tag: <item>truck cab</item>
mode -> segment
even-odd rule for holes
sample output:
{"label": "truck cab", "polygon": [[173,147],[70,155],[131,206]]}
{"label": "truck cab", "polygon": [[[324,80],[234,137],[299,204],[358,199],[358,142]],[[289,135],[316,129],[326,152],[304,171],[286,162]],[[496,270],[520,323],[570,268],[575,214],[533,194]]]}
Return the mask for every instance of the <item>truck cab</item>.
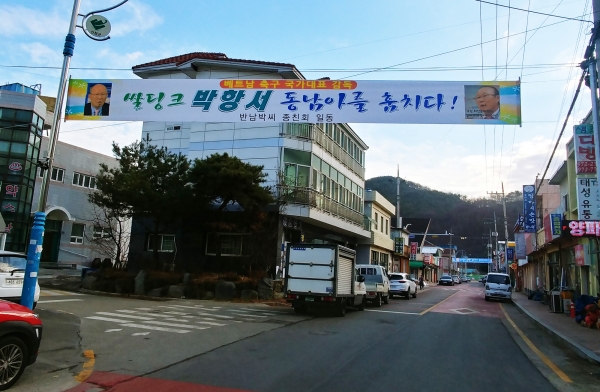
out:
{"label": "truck cab", "polygon": [[372,303],[377,307],[381,307],[382,303],[389,304],[389,295],[390,283],[386,269],[383,267],[378,265],[360,264],[361,265],[356,265],[357,275],[361,275],[365,277],[366,291],[366,297],[367,301]]}

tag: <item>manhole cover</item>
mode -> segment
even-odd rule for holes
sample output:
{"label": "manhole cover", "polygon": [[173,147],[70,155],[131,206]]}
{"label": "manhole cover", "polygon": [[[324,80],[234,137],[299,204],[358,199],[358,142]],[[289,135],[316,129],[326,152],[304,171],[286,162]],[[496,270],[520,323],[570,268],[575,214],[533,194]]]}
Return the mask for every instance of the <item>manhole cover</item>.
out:
{"label": "manhole cover", "polygon": [[460,308],[458,309],[449,309],[452,311],[459,314],[468,314],[477,313],[479,312],[471,309],[465,308]]}

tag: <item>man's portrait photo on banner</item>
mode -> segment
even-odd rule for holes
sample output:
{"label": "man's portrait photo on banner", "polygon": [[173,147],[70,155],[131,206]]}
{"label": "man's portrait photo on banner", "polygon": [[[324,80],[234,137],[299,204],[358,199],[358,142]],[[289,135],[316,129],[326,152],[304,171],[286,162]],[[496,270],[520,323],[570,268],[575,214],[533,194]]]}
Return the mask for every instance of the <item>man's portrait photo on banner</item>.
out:
{"label": "man's portrait photo on banner", "polygon": [[88,90],[87,99],[84,108],[84,116],[108,116],[110,108],[110,92],[112,88],[112,83],[90,83],[88,86]]}
{"label": "man's portrait photo on banner", "polygon": [[500,120],[500,97],[499,86],[495,85],[465,85],[465,119],[479,119]]}

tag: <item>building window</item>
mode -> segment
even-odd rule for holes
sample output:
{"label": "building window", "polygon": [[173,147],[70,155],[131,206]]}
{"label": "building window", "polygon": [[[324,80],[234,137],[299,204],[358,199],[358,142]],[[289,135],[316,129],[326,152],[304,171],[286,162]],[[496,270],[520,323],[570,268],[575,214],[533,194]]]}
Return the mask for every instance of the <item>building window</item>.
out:
{"label": "building window", "polygon": [[111,236],[111,229],[109,228],[105,228],[97,226],[94,227],[93,238],[95,239],[106,238]]}
{"label": "building window", "polygon": [[382,233],[384,229],[384,219],[382,215],[381,217],[381,229]]}
{"label": "building window", "polygon": [[385,234],[388,235],[389,233],[389,221],[390,220],[386,219],[385,224]]}
{"label": "building window", "polygon": [[96,186],[96,181],[95,177],[74,172],[72,184],[76,186],[79,186],[94,189]]}
{"label": "building window", "polygon": [[73,223],[72,226],[71,234],[70,239],[70,243],[79,244],[83,244],[83,240],[84,234],[85,225],[81,224]]}
{"label": "building window", "polygon": [[148,238],[146,251],[153,251],[155,242],[154,239],[157,238],[158,250],[160,252],[173,252],[175,249],[175,235],[171,234],[162,234],[156,235],[149,234]]}
{"label": "building window", "polygon": [[375,251],[371,251],[371,264],[378,264],[379,258],[379,252]]}
{"label": "building window", "polygon": [[51,179],[52,181],[63,182],[65,170],[61,168],[54,167],[52,168]]}
{"label": "building window", "polygon": [[237,234],[219,234],[217,239],[217,234],[211,233],[207,235],[206,250],[206,255],[217,255],[218,244],[220,241],[220,255],[225,256],[242,256],[243,235]]}
{"label": "building window", "polygon": [[375,212],[375,220],[374,218],[375,225],[374,230],[378,230],[378,223],[379,217],[377,212]]}

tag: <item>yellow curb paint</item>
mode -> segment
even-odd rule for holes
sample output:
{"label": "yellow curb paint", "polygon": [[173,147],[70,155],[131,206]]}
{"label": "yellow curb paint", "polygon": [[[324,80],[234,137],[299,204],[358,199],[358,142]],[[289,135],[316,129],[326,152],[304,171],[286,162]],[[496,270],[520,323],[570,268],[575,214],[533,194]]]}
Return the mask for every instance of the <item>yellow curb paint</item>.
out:
{"label": "yellow curb paint", "polygon": [[74,377],[76,381],[81,382],[85,381],[92,374],[94,365],[95,363],[95,356],[93,350],[85,350],[83,354],[88,360],[83,364],[83,368],[84,368],[78,375]]}
{"label": "yellow curb paint", "polygon": [[425,310],[418,315],[423,315],[428,312],[430,311],[439,305],[443,303],[451,298],[455,295],[459,293],[459,291],[456,291],[455,293],[438,303]]}
{"label": "yellow curb paint", "polygon": [[561,370],[533,344],[530,340],[518,327],[510,317],[501,304],[499,305],[507,320],[531,350],[552,370],[565,382],[572,383],[572,380]]}

